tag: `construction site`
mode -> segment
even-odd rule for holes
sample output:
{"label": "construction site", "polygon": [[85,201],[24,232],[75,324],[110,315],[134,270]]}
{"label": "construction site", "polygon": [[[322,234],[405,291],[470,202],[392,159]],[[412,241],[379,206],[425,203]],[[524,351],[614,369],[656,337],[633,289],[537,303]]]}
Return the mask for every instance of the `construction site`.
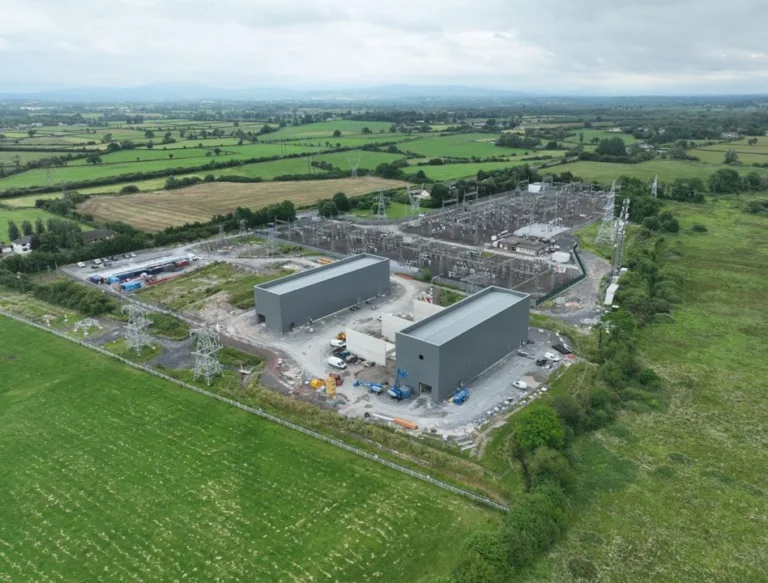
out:
{"label": "construction site", "polygon": [[[583,265],[573,252],[573,239],[567,231],[601,217],[607,225],[609,205],[612,224],[615,193],[596,191],[587,185],[523,185],[519,190],[481,199],[471,193],[441,209],[425,212],[414,202],[412,216],[400,221],[303,218],[257,234],[242,232],[240,238],[223,238],[179,248],[175,253],[197,258],[194,271],[158,284],[167,290],[160,296],[200,298],[175,314],[197,328],[198,344],[194,352],[194,376],[209,383],[221,372],[216,355],[218,348],[206,328],[228,340],[272,355],[269,373],[263,381],[272,388],[349,416],[462,439],[471,448],[470,437],[497,417],[547,391],[546,380],[554,370],[574,362],[568,342],[557,334],[530,326],[529,311],[541,300],[583,278]],[[253,308],[234,308],[223,291],[206,298],[201,295],[218,283],[204,267],[226,263],[246,274],[278,277],[253,287]],[[145,321],[139,318],[127,328],[127,346],[141,348]],[[135,265],[164,260],[159,251],[141,253]],[[88,280],[85,269],[72,269],[72,275]],[[116,290],[128,297],[132,290]],[[590,298],[585,309],[597,303]]]}

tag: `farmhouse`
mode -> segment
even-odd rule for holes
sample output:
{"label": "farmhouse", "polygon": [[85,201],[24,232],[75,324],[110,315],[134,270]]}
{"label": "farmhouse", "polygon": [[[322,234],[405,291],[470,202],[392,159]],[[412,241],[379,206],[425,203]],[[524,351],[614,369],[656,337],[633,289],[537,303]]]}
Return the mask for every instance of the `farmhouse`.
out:
{"label": "farmhouse", "polygon": [[32,236],[25,236],[12,241],[12,248],[13,252],[23,254],[31,251]]}
{"label": "farmhouse", "polygon": [[264,324],[275,332],[284,333],[323,317],[388,292],[390,285],[390,272],[389,259],[367,254],[361,254],[259,285],[254,288],[257,323]]}
{"label": "farmhouse", "polygon": [[529,295],[496,287],[490,287],[397,332],[396,337],[396,355],[397,367],[407,372],[409,385],[415,393],[428,395],[436,402],[446,399],[462,384],[469,382],[485,370],[525,344],[528,336],[529,316]]}
{"label": "farmhouse", "polygon": [[87,231],[83,232],[83,238],[85,243],[88,244],[101,241],[110,239],[114,237],[117,233],[110,229],[104,228],[94,229],[95,230]]}

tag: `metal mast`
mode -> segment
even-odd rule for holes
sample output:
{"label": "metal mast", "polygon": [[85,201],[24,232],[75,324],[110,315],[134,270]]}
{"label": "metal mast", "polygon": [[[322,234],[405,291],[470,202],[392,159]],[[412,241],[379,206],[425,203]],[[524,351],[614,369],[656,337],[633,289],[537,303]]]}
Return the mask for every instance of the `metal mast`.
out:
{"label": "metal mast", "polygon": [[221,365],[217,356],[222,347],[218,340],[218,335],[215,331],[205,328],[203,328],[192,332],[197,335],[196,345],[196,349],[193,353],[195,357],[194,381],[201,377],[205,379],[206,385],[210,385],[214,377],[221,374]]}
{"label": "metal mast", "polygon": [[375,216],[376,219],[387,219],[386,206],[386,202],[389,202],[389,198],[384,195],[384,191],[380,190],[375,204],[377,205]]}
{"label": "metal mast", "polygon": [[348,162],[350,166],[351,170],[351,177],[356,178],[358,177],[358,173],[357,173],[360,162],[361,156],[361,152],[358,151],[357,158],[348,157]]}
{"label": "metal mast", "polygon": [[152,347],[152,342],[147,330],[147,328],[151,325],[151,321],[147,318],[145,309],[135,304],[129,304],[123,307],[123,311],[128,315],[129,321],[125,327],[125,344],[127,350],[135,349],[137,354],[141,354],[143,347]]}
{"label": "metal mast", "polygon": [[613,271],[614,275],[618,274],[621,268],[626,236],[626,232],[629,220],[629,211],[630,199],[627,198],[623,200],[621,213],[619,218],[616,222],[614,255],[613,260]]}
{"label": "metal mast", "polygon": [[413,190],[410,188],[408,188],[408,195],[411,208],[412,215],[416,216],[419,214],[421,199],[417,195],[422,191],[418,190]]}
{"label": "metal mast", "polygon": [[601,225],[595,240],[595,244],[606,243],[613,243],[615,240],[615,229],[616,225],[615,212],[615,180],[608,195],[606,203],[604,207],[604,213]]}
{"label": "metal mast", "polygon": [[657,198],[658,194],[658,176],[656,176],[651,187],[651,193],[652,197]]}

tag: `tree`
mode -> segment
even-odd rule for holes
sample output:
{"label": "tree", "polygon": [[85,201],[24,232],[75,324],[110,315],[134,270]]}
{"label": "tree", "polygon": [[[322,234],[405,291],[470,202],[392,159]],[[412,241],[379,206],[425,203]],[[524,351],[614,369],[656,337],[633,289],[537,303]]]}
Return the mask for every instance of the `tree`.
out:
{"label": "tree", "polygon": [[566,492],[575,485],[576,479],[575,473],[566,457],[560,452],[545,446],[536,449],[528,461],[528,466],[533,485],[535,486],[543,484],[548,481],[552,481],[556,483]]}
{"label": "tree", "polygon": [[43,222],[41,217],[37,217],[35,221],[35,233],[38,235],[42,235],[45,231],[45,226]]}
{"label": "tree", "polygon": [[169,159],[173,159],[174,155],[173,153],[169,153],[168,155]]}
{"label": "tree", "polygon": [[37,131],[33,129],[29,129],[27,133],[30,138],[34,137],[37,132]]}
{"label": "tree", "polygon": [[740,162],[738,154],[735,150],[729,149],[726,153],[724,159],[724,165],[740,165]]}
{"label": "tree", "polygon": [[88,164],[99,165],[103,163],[102,159],[101,158],[98,153],[92,153],[87,156],[86,161]]}
{"label": "tree", "polygon": [[101,142],[106,143],[112,142],[113,133],[106,133],[102,138]]}
{"label": "tree", "polygon": [[758,142],[758,138],[754,137],[749,139],[748,140],[748,145],[756,145]]}
{"label": "tree", "polygon": [[338,210],[342,212],[347,212],[350,208],[350,204],[344,192],[338,192],[332,196],[332,200]]}
{"label": "tree", "polygon": [[149,129],[147,129],[144,133],[144,137],[148,139],[151,139],[155,137],[155,135],[153,131]]}
{"label": "tree", "polygon": [[222,151],[221,148],[217,147],[213,150],[216,156],[220,155]]}
{"label": "tree", "polygon": [[326,199],[318,201],[318,214],[323,217],[334,217],[338,215],[338,210],[334,202]]}
{"label": "tree", "polygon": [[24,220],[21,225],[21,229],[24,236],[31,236],[33,233],[33,228],[32,223],[28,220]]}
{"label": "tree", "polygon": [[739,191],[742,185],[742,181],[740,175],[736,170],[729,168],[721,168],[711,175],[709,179],[709,187],[711,192],[718,194],[734,193]]}
{"label": "tree", "polygon": [[107,148],[108,152],[112,152],[119,151],[121,148],[120,144],[116,142],[110,142],[107,146]]}
{"label": "tree", "polygon": [[146,148],[150,150],[153,149],[154,145],[153,141],[151,140],[149,140],[146,144]]}
{"label": "tree", "polygon": [[459,551],[459,563],[452,575],[452,581],[456,583],[506,583],[511,580],[511,570],[507,560],[507,551],[500,537],[496,533],[482,532],[476,532],[468,537]]}
{"label": "tree", "polygon": [[361,131],[362,131],[362,134],[370,134],[373,132],[367,127],[363,127]]}
{"label": "tree", "polygon": [[333,133],[333,137],[337,137],[335,138],[341,137],[342,133],[340,130],[336,129]]}
{"label": "tree", "polygon": [[514,438],[517,445],[527,453],[533,452],[538,447],[546,446],[555,449],[563,449],[565,432],[555,410],[545,405],[531,405],[519,413],[515,421]]}
{"label": "tree", "polygon": [[12,242],[20,238],[21,234],[19,229],[14,220],[8,220],[8,236],[10,241]]}
{"label": "tree", "polygon": [[575,434],[579,434],[582,428],[584,412],[582,407],[572,395],[568,394],[564,394],[555,398],[552,403],[552,407],[560,418],[564,425],[572,429]]}
{"label": "tree", "polygon": [[579,134],[579,143],[583,143],[584,141],[584,134],[585,133],[581,132]]}
{"label": "tree", "polygon": [[139,192],[139,188],[136,185],[130,184],[121,188],[119,192],[121,194],[130,194]]}
{"label": "tree", "polygon": [[596,153],[601,155],[616,156],[626,156],[627,154],[626,146],[622,138],[618,137],[614,137],[600,140],[596,149]]}

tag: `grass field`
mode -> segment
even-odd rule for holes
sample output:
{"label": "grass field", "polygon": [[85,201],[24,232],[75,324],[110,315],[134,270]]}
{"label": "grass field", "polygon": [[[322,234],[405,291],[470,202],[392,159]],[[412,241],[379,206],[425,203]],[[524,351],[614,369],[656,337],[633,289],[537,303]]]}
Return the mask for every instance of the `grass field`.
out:
{"label": "grass field", "polygon": [[454,541],[479,528],[489,528],[499,518],[458,498],[279,426],[191,392],[34,329],[0,317],[0,352],[3,374],[0,397],[0,489],[3,493],[0,578],[13,582],[80,581],[314,581],[358,582],[368,580],[422,582],[451,567],[456,558]]}
{"label": "grass field", "polygon": [[[617,424],[576,442],[575,453],[583,479],[575,498],[576,516],[566,538],[520,581],[574,582],[569,566],[575,560],[591,562],[599,576],[591,580],[631,582],[666,581],[679,583],[768,581],[768,489],[765,478],[768,461],[768,394],[765,389],[768,367],[765,353],[768,334],[768,251],[764,244],[768,218],[743,213],[744,201],[733,199],[695,205],[669,204],[669,208],[681,219],[681,234],[671,238],[682,243],[680,266],[685,270],[685,304],[673,314],[672,321],[643,330],[637,348],[643,361],[661,374],[672,399],[666,410],[641,414],[621,413]],[[707,226],[707,233],[688,234],[695,223]]]}
{"label": "grass field", "polygon": [[[635,177],[646,180],[652,180],[658,175],[660,181],[669,182],[679,178],[689,178],[698,177],[705,180],[718,169],[732,167],[697,162],[658,159],[636,164],[620,164],[584,161],[580,161],[551,167],[546,170],[557,173],[569,171],[586,181],[609,182],[623,175]],[[734,167],[733,168],[743,174],[753,171],[763,174],[768,173],[768,169],[753,168],[748,166]]]}
{"label": "grass field", "polygon": [[146,230],[161,230],[167,226],[181,225],[187,222],[206,221],[216,214],[231,212],[239,206],[257,209],[272,203],[290,199],[297,205],[310,205],[322,198],[330,198],[337,192],[344,192],[349,196],[363,194],[381,189],[404,187],[405,182],[369,177],[326,180],[265,183],[207,183],[183,189],[133,195],[93,197],[80,205],[79,210],[102,220],[118,220]]}
{"label": "grass field", "polygon": [[526,150],[497,147],[494,143],[498,136],[497,134],[479,133],[469,133],[435,137],[427,137],[401,145],[402,149],[416,153],[428,158],[441,157],[450,157],[461,158],[502,156],[514,153],[522,153]]}
{"label": "grass field", "polygon": [[[405,204],[393,202],[386,207],[387,214],[387,218],[401,218],[413,216],[412,208],[410,204]],[[371,219],[373,216],[373,211],[369,209],[365,210],[357,209],[351,209],[350,214]],[[427,212],[432,209],[420,209],[419,213],[422,214]]]}
{"label": "grass field", "polygon": [[419,170],[423,170],[426,175],[433,180],[442,181],[475,176],[479,170],[487,171],[498,170],[526,163],[533,165],[537,165],[543,163],[540,161],[533,161],[527,162],[521,159],[514,159],[508,162],[465,163],[457,164],[448,164],[433,166],[412,166],[402,169],[406,174],[411,175],[416,174]]}
{"label": "grass field", "polygon": [[305,137],[310,138],[326,138],[332,141],[334,131],[339,130],[342,135],[341,137],[353,135],[362,135],[362,129],[367,126],[374,134],[378,134],[382,130],[387,133],[392,124],[388,122],[336,120],[332,121],[316,123],[300,126],[289,126],[264,136],[264,140],[272,141]]}
{"label": "grass field", "polygon": [[[15,221],[17,226],[21,229],[21,223],[25,220],[30,221],[34,225],[37,218],[41,218],[44,223],[51,218],[66,220],[59,216],[45,211],[32,208],[8,209],[0,208],[0,241],[8,241],[8,222],[12,220]],[[91,227],[81,224],[82,230],[90,230]]]}
{"label": "grass field", "polygon": [[619,137],[628,145],[639,141],[630,134],[610,132],[605,130],[591,128],[587,129],[572,128],[571,131],[573,135],[568,136],[565,141],[573,143],[579,143],[579,134],[584,134],[584,139],[583,144],[586,145],[590,143],[592,139],[596,138],[601,139],[607,139]]}
{"label": "grass field", "polygon": [[[745,165],[750,165],[754,163],[763,164],[768,164],[768,151],[762,152],[753,152],[751,148],[741,147],[737,152],[740,162]],[[702,162],[713,164],[723,164],[726,151],[722,151],[707,149],[693,149],[688,151],[689,154],[700,158]]]}
{"label": "grass field", "polygon": [[13,208],[25,208],[34,207],[36,200],[40,199],[47,200],[57,199],[62,197],[62,194],[58,192],[48,193],[15,198],[0,199],[0,204]]}

